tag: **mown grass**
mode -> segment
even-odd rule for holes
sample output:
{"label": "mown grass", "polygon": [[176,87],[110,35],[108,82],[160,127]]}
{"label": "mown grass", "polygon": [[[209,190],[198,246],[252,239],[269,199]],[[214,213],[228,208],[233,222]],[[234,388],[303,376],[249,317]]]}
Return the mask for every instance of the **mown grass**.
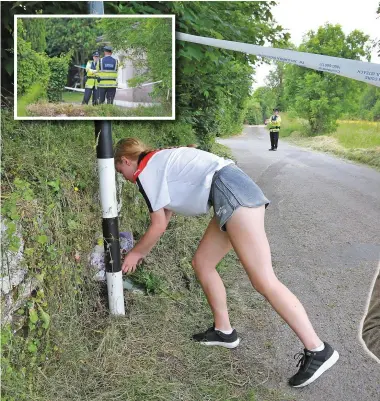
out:
{"label": "mown grass", "polygon": [[26,116],[28,115],[27,106],[32,103],[36,101],[41,95],[43,91],[43,89],[39,83],[35,83],[37,84],[32,85],[28,92],[22,96],[19,96],[17,104],[17,116],[22,117]]}
{"label": "mown grass", "polygon": [[[278,399],[277,395],[257,387],[262,378],[258,373],[257,361],[240,357],[239,351],[203,347],[190,341],[190,335],[211,325],[212,317],[205,298],[191,268],[191,259],[211,216],[196,218],[174,217],[165,234],[133,278],[147,287],[148,294],[126,293],[127,316],[118,318],[109,316],[103,291],[93,280],[87,262],[101,225],[94,142],[94,127],[92,122],[28,122],[14,121],[6,111],[3,115],[3,195],[12,194],[14,179],[19,178],[30,182],[35,198],[29,202],[38,213],[29,213],[29,218],[24,214],[20,221],[27,248],[33,246],[33,237],[42,229],[48,236],[47,246],[54,245],[59,253],[54,261],[44,254],[38,260],[27,259],[29,269],[44,269],[46,276],[43,286],[52,323],[46,335],[51,346],[48,354],[44,348],[38,348],[39,362],[28,363],[31,357],[27,350],[6,344],[7,359],[13,361],[13,368],[21,371],[21,380],[12,380],[12,376],[3,376],[2,395],[4,400],[63,401],[100,401],[109,400],[147,401],[151,400],[232,401],[245,401]],[[196,142],[189,127],[178,122],[152,123],[112,123],[115,140],[127,136],[136,136],[154,146]],[[137,240],[144,232],[150,220],[144,201],[132,184],[123,184],[122,191],[123,206],[120,217],[120,231],[132,231]],[[240,268],[234,254],[229,254],[219,267],[228,288],[236,282],[236,269]],[[234,294],[229,294],[232,322],[242,316],[252,319],[249,306],[237,301]],[[74,253],[79,252],[81,261],[75,262]]]}
{"label": "mown grass", "polygon": [[358,121],[338,121],[339,125],[337,131],[333,133],[315,136],[308,136],[308,129],[307,122],[304,120],[290,117],[284,113],[282,119],[281,137],[286,138],[291,142],[298,145],[333,154],[337,156],[374,167],[380,169],[380,122]]}
{"label": "mown grass", "polygon": [[63,91],[62,94],[62,98],[63,102],[70,103],[81,103],[83,99],[84,94],[79,92],[65,91]]}
{"label": "mown grass", "polygon": [[157,105],[146,107],[141,106],[134,108],[126,108],[114,105],[110,105],[106,104],[94,106],[90,105],[59,103],[37,102],[39,103],[29,104],[26,108],[27,116],[32,117],[165,117],[171,117],[171,109],[162,105]]}

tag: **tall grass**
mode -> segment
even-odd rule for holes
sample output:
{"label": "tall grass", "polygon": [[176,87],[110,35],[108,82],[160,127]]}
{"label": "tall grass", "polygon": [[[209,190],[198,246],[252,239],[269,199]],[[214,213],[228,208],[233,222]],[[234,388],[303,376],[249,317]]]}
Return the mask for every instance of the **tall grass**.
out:
{"label": "tall grass", "polygon": [[374,122],[358,121],[346,122],[341,121],[338,128],[336,132],[331,135],[332,137],[337,139],[339,144],[348,149],[369,149],[373,148],[380,147],[380,122]]}
{"label": "tall grass", "polygon": [[280,136],[289,138],[287,139],[296,144],[320,151],[327,152],[354,161],[369,165],[376,168],[380,168],[380,122],[358,121],[339,121],[337,132],[315,136],[308,136],[309,130],[306,121],[284,113],[282,116],[282,126]]}

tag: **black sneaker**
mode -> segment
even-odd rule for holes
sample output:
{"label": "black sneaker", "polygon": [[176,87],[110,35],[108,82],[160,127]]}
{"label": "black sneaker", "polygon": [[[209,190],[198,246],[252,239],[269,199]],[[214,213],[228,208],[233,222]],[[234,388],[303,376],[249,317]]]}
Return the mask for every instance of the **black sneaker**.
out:
{"label": "black sneaker", "polygon": [[276,149],[273,148],[271,148],[267,150],[271,151],[274,151]]}
{"label": "black sneaker", "polygon": [[217,329],[216,331],[214,327],[210,327],[206,332],[195,334],[192,337],[193,340],[207,346],[220,346],[231,349],[236,347],[240,344],[240,339],[238,338],[236,330],[234,328],[231,334],[225,334]]}
{"label": "black sneaker", "polygon": [[308,385],[314,381],[337,362],[339,355],[328,343],[324,343],[325,347],[322,351],[314,352],[304,349],[304,352],[296,354],[294,358],[300,357],[297,366],[301,365],[299,371],[294,376],[289,379],[289,384],[293,387],[303,387]]}

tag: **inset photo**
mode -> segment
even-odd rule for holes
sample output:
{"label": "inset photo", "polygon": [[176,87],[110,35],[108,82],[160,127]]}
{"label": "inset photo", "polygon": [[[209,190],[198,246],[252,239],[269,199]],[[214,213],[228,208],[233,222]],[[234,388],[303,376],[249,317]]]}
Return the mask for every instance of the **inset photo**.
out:
{"label": "inset photo", "polygon": [[15,84],[14,95],[15,101],[14,118],[20,120],[175,120],[175,24],[174,15],[135,15],[131,16],[89,15],[15,15]]}

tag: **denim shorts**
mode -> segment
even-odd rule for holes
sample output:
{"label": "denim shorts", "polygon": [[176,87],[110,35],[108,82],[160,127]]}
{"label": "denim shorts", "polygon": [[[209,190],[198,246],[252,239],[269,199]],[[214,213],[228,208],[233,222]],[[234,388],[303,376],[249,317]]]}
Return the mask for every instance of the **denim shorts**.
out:
{"label": "denim shorts", "polygon": [[267,207],[270,202],[265,196],[262,191],[252,179],[238,167],[234,164],[230,164],[215,173],[212,182],[209,201],[214,209],[215,216],[222,231],[226,231],[226,224],[236,209],[238,209],[240,206],[252,208],[263,206]]}

